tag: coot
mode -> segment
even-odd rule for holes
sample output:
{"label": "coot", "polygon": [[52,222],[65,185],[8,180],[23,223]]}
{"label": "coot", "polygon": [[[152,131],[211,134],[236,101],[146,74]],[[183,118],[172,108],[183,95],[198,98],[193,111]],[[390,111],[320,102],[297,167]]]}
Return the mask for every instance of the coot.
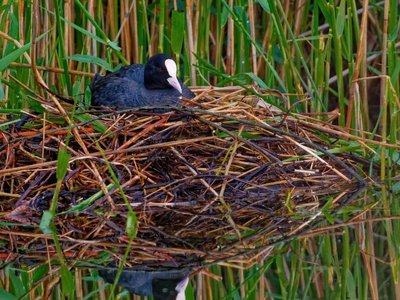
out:
{"label": "coot", "polygon": [[[137,295],[146,296],[153,296],[153,299],[158,300],[180,300],[185,299],[185,290],[189,280],[190,269],[185,268],[183,269],[156,271],[143,271],[128,269],[123,269],[118,280],[118,285]],[[99,274],[106,282],[113,283],[117,273],[117,268],[104,268],[99,270]]]}
{"label": "coot", "polygon": [[195,96],[176,76],[177,67],[175,62],[169,55],[163,54],[158,54],[151,57],[145,65],[139,64],[135,64],[124,67],[115,72],[107,74],[103,77],[97,73],[90,86],[92,94],[91,106],[105,106],[120,109],[143,107],[151,107],[180,106],[181,102],[180,97],[191,98]]}

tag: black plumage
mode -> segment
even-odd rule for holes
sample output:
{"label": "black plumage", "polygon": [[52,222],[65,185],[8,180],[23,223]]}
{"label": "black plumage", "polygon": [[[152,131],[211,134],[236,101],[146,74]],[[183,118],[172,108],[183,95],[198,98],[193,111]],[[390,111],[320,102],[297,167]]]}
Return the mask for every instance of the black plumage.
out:
{"label": "black plumage", "polygon": [[[166,300],[185,299],[184,296],[185,290],[189,280],[189,276],[192,270],[188,268],[154,271],[136,270],[127,268],[122,270],[118,281],[118,285],[137,295],[146,296],[153,296],[153,299],[158,300]],[[100,276],[107,282],[114,283],[116,275],[118,270],[115,268],[103,268],[99,270]]]}
{"label": "black plumage", "polygon": [[115,72],[107,74],[103,77],[97,73],[90,86],[92,94],[91,103],[92,106],[105,106],[120,109],[144,107],[152,107],[181,106],[181,102],[180,97],[191,98],[195,96],[180,80],[176,78],[176,65],[170,56],[163,54],[158,54],[151,57],[145,65],[141,64],[135,64],[124,67]]}

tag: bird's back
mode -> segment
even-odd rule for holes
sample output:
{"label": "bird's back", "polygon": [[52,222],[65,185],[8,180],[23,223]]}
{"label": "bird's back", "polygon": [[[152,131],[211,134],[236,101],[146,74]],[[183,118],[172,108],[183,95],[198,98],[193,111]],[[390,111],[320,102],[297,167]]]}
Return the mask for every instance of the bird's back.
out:
{"label": "bird's back", "polygon": [[131,80],[125,77],[111,76],[105,76],[100,79],[93,85],[92,92],[92,98],[91,102],[92,106],[104,106],[116,108],[121,109],[132,107],[137,107],[146,106],[144,99],[140,96],[140,92],[143,87],[142,85],[133,80]]}
{"label": "bird's back", "polygon": [[124,66],[122,67],[117,71],[113,73],[116,76],[124,78],[129,78],[127,79],[133,80],[139,83],[144,84],[144,65],[142,64],[132,64],[134,65]]}

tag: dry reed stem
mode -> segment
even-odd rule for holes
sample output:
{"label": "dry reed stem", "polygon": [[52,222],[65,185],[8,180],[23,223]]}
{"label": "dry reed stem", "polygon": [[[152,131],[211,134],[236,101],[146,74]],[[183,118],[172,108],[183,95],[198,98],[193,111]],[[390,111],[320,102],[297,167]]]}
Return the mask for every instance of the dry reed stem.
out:
{"label": "dry reed stem", "polygon": [[358,45],[356,60],[354,68],[354,72],[352,78],[352,82],[350,90],[348,108],[347,107],[346,127],[346,131],[349,132],[351,125],[353,113],[353,109],[355,93],[357,83],[356,81],[359,77],[361,69],[362,62],[366,62],[364,60],[366,56],[366,49],[365,47],[367,30],[368,10],[366,9],[369,4],[369,0],[363,1],[363,6],[364,10],[362,15],[360,39]]}

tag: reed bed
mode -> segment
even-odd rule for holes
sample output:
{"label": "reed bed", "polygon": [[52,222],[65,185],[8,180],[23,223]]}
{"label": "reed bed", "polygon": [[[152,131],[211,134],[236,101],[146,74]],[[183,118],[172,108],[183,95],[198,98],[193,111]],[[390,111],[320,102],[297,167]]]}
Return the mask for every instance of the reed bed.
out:
{"label": "reed bed", "polygon": [[[338,136],[332,133],[333,125],[328,122],[316,122],[308,117],[299,115],[298,119],[268,105],[257,106],[261,98],[248,94],[243,87],[222,92],[209,89],[197,89],[198,98],[171,112],[159,113],[149,110],[117,112],[109,111],[87,111],[84,115],[92,117],[86,121],[73,123],[74,133],[56,116],[30,116],[23,124],[12,125],[9,133],[2,133],[0,168],[3,196],[1,204],[2,218],[15,223],[0,229],[1,240],[8,241],[2,247],[1,256],[14,259],[41,262],[58,257],[52,236],[44,234],[39,227],[43,212],[50,209],[57,185],[57,159],[61,147],[69,154],[66,173],[58,193],[54,223],[65,256],[71,262],[89,262],[107,254],[108,258],[103,263],[122,259],[124,251],[129,247],[127,266],[175,266],[183,267],[223,261],[247,263],[254,264],[261,251],[272,245],[302,233],[346,203],[351,195],[364,185],[365,181],[358,175],[370,164],[359,156],[348,153],[331,154],[330,150]],[[125,229],[129,211],[127,205],[131,206],[137,217],[136,240],[130,241]]]}
{"label": "reed bed", "polygon": [[[242,261],[260,261],[252,267],[244,270],[239,259],[233,257],[234,264],[213,265],[189,284],[192,299],[250,299],[280,298],[285,299],[396,299],[400,297],[398,250],[400,231],[398,198],[399,146],[399,39],[398,30],[399,8],[397,0],[343,1],[327,1],[181,0],[33,1],[2,1],[0,8],[0,120],[1,143],[22,144],[16,151],[35,163],[22,189],[33,187],[25,197],[17,190],[0,190],[0,202],[8,208],[1,213],[0,223],[2,230],[29,221],[29,234],[43,232],[52,236],[61,268],[43,264],[32,269],[7,262],[14,259],[12,253],[4,251],[1,257],[0,298],[11,299],[46,298],[45,292],[57,298],[82,298],[97,291],[102,299],[106,299],[96,271],[69,270],[69,264],[65,263],[57,234],[62,227],[54,227],[53,221],[66,216],[56,214],[71,209],[71,197],[78,202],[97,190],[93,204],[106,195],[108,206],[119,196],[124,197],[124,186],[118,187],[119,165],[106,167],[106,152],[116,146],[103,143],[110,140],[105,124],[116,130],[104,114],[100,122],[86,123],[97,114],[81,114],[89,103],[88,85],[95,72],[115,69],[123,64],[145,62],[148,56],[158,52],[172,53],[178,63],[180,76],[190,85],[211,85],[226,88],[230,85],[256,85],[269,91],[262,98],[294,116],[301,129],[304,121],[312,142],[319,145],[313,134],[323,139],[322,145],[352,169],[358,169],[362,178],[373,177],[374,181],[357,201],[352,202],[335,212],[329,196],[317,195],[315,199],[327,199],[325,208],[309,210],[325,223],[287,243],[276,244],[272,251],[261,251],[258,257],[251,254]],[[94,171],[99,180],[91,192],[79,194],[79,190],[59,179],[82,161],[70,161],[83,153],[91,157],[84,160],[88,178],[83,178],[81,184],[94,182]],[[131,240],[135,239],[137,217],[130,211],[115,222]],[[82,107],[71,116],[57,106],[52,98],[54,94],[79,102]],[[32,181],[42,169],[55,175],[56,179],[44,177],[48,185],[36,189]],[[281,199],[284,203],[283,211],[291,218],[307,210],[290,210],[303,207]],[[274,112],[278,117],[272,126],[303,136],[293,127],[281,128],[281,122],[289,120],[288,115],[278,120],[282,112]],[[45,205],[36,210],[27,205],[37,195],[44,195]],[[11,128],[25,114],[32,114],[31,119],[21,128]],[[369,169],[365,169],[365,161],[353,163],[357,154],[370,162]],[[223,140],[230,137],[216,128],[212,133]],[[15,211],[16,201],[22,197],[18,204],[31,212]],[[203,120],[218,120],[218,116],[204,114]],[[99,141],[99,145],[93,146],[85,135],[93,135],[93,142]],[[68,216],[87,212],[89,205]],[[112,248],[112,255],[121,260],[120,252]],[[5,158],[11,166],[16,157],[11,155]],[[20,182],[13,179],[6,184],[16,187]],[[379,179],[375,177],[376,164],[380,164]],[[317,151],[318,155],[331,164],[331,159]],[[228,155],[218,176],[223,176]],[[116,125],[126,119],[114,116]],[[292,232],[288,226],[282,229],[284,235]],[[59,147],[61,154],[56,157],[53,147]],[[148,115],[150,126],[158,122]],[[234,233],[228,241],[240,241]],[[163,126],[178,121],[169,118]],[[255,132],[273,132],[270,127]],[[181,145],[176,149],[181,155],[185,153]],[[205,103],[206,107],[190,106],[199,109],[213,107]],[[40,158],[49,158],[49,166]],[[351,176],[335,165],[346,177]],[[285,157],[283,167],[291,162]],[[54,199],[61,199],[58,209]],[[238,141],[239,152],[245,150]],[[170,158],[178,156],[169,150]],[[345,153],[353,153],[348,161]],[[48,133],[53,142],[45,140]],[[41,127],[47,128],[45,134],[40,131]],[[13,211],[14,217],[5,219]],[[251,118],[244,114],[239,119]],[[107,182],[102,185],[102,174]],[[48,200],[53,190],[55,196]],[[310,226],[317,223],[310,219]],[[65,140],[65,148],[59,146]]]}

